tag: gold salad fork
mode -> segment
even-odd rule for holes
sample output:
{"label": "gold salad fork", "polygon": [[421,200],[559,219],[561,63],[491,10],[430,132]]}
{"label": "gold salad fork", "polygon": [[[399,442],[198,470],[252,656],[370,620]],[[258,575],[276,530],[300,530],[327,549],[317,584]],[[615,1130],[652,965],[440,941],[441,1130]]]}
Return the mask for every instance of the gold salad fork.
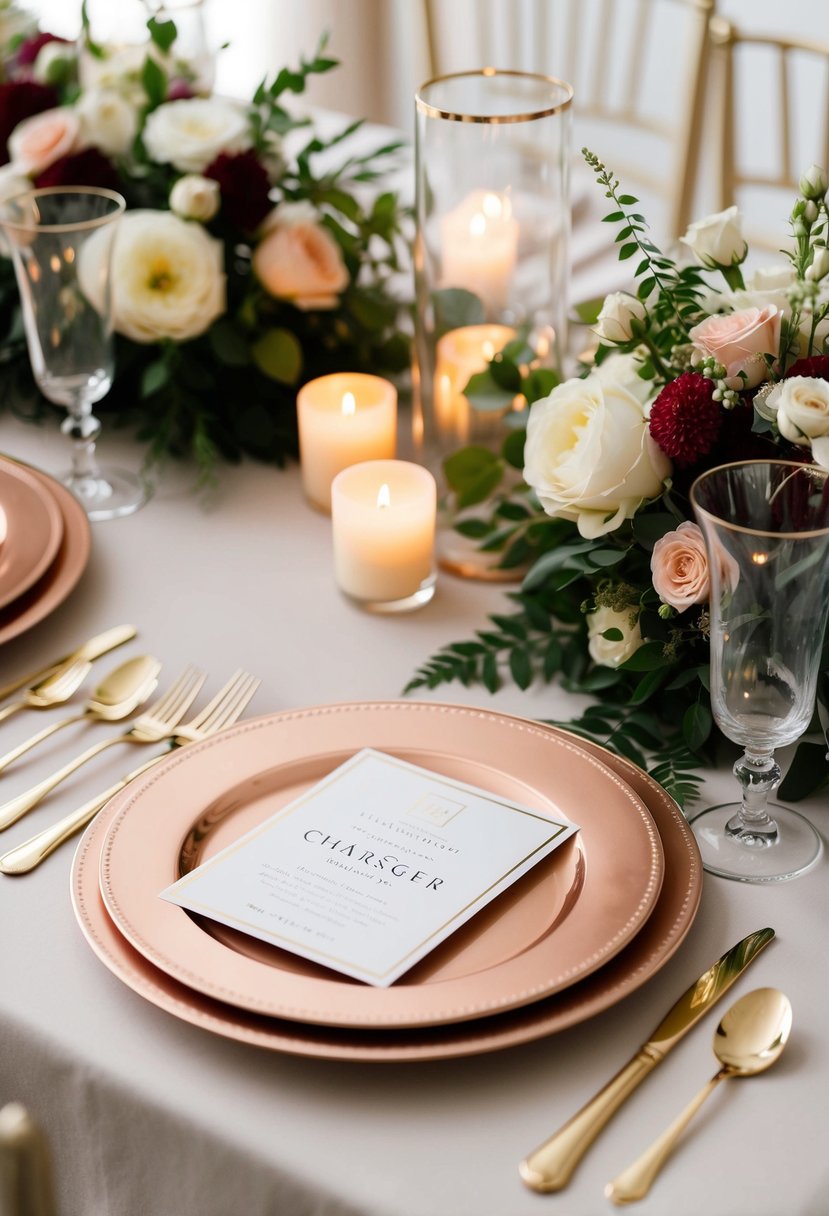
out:
{"label": "gold salad fork", "polygon": [[259,679],[239,670],[202,711],[187,723],[180,726],[170,739],[168,749],[153,756],[106,790],[56,823],[0,857],[0,873],[10,875],[26,873],[33,869],[63,843],[88,824],[114,795],[136,778],[168,756],[171,751],[209,737],[237,720],[247,706],[260,684]]}
{"label": "gold salad fork", "polygon": [[35,806],[54,788],[88,761],[108,748],[121,743],[148,744],[162,741],[170,737],[197,695],[206,676],[189,665],[166,693],[135,719],[130,729],[116,736],[103,740],[92,746],[58,770],[22,794],[0,806],[0,831],[9,827]]}

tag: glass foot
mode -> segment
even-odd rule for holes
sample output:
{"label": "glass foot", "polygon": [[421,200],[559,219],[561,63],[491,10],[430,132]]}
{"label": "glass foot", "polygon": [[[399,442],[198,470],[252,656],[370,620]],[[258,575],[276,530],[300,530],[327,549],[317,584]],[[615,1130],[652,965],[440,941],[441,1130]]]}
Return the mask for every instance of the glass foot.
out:
{"label": "glass foot", "polygon": [[699,846],[705,871],[734,880],[755,883],[786,881],[804,873],[818,861],[823,849],[821,837],[804,817],[791,809],[771,803],[767,808],[777,828],[776,832],[735,832],[728,824],[740,811],[740,803],[730,803],[706,809],[688,818]]}
{"label": "glass foot", "polygon": [[64,485],[79,499],[91,521],[99,521],[115,518],[133,513],[146,503],[151,496],[151,488],[147,482],[136,474],[122,470],[105,468],[93,476],[79,476],[70,472],[61,479]]}

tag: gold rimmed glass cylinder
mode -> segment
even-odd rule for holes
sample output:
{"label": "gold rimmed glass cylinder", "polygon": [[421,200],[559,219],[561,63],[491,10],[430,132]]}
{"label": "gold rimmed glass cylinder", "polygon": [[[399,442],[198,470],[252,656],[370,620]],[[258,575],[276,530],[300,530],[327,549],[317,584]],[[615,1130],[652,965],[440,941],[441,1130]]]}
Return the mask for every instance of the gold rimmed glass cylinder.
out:
{"label": "gold rimmed glass cylinder", "polygon": [[511,416],[524,407],[521,397],[505,402],[465,391],[472,377],[484,371],[497,353],[522,351],[539,365],[560,367],[564,347],[570,218],[569,187],[571,85],[547,76],[486,68],[431,80],[416,95],[416,198],[417,226],[415,250],[416,319],[415,324],[413,443],[417,457],[437,474],[441,493],[440,562],[444,567],[472,577],[514,577],[514,572],[497,571],[497,556],[485,555],[451,529],[458,509],[441,476],[443,460],[457,450],[470,445],[497,451],[508,433]]}

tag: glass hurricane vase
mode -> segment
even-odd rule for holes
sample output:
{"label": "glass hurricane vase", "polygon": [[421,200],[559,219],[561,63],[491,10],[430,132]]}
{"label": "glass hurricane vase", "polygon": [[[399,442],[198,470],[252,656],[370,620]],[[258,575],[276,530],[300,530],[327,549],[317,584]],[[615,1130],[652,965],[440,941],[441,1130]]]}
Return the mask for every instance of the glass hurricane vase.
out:
{"label": "glass hurricane vase", "polygon": [[712,712],[723,734],[745,749],[733,770],[742,787],[742,802],[710,808],[691,818],[706,870],[728,877],[757,883],[791,878],[809,868],[821,854],[821,839],[807,820],[795,811],[767,803],[782,774],[773,751],[794,742],[807,729],[813,712],[829,603],[829,473],[816,467],[781,461],[749,461],[715,468],[701,476],[692,487],[691,500],[706,541],[710,580],[710,665]]}

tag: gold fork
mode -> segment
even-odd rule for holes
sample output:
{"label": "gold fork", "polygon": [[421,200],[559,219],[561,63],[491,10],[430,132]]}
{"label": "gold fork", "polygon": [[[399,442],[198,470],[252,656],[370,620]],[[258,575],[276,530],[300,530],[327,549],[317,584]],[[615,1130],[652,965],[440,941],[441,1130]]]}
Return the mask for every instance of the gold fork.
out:
{"label": "gold fork", "polygon": [[150,744],[172,737],[177,726],[197,695],[205,679],[205,675],[189,665],[167,692],[136,719],[128,731],[95,744],[58,770],[22,794],[0,806],[0,831],[9,827],[35,806],[54,788],[88,761],[108,748],[121,743]]}
{"label": "gold fork", "polygon": [[26,873],[33,869],[63,843],[88,824],[115,794],[136,778],[168,756],[171,751],[208,737],[237,721],[260,685],[259,679],[241,671],[236,673],[203,710],[187,723],[181,726],[170,740],[167,750],[150,758],[102,793],[56,823],[0,857],[0,873],[11,875]]}

